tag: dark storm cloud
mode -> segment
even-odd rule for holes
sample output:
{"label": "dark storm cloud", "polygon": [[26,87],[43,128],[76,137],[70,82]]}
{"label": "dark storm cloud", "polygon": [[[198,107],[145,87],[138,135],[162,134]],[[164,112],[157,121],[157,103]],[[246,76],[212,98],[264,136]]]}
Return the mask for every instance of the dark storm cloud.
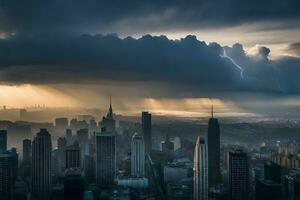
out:
{"label": "dark storm cloud", "polygon": [[298,78],[298,74],[300,74],[300,57],[282,57],[275,60],[270,60],[268,56],[270,52],[270,49],[266,47],[259,47],[256,55],[250,56],[245,54],[242,45],[236,44],[231,47],[224,47],[228,55],[238,63],[242,67],[244,76],[244,90],[262,91],[263,92],[269,91],[283,93],[287,93],[291,94],[296,93],[300,93],[300,81]]}
{"label": "dark storm cloud", "polygon": [[0,40],[0,78],[2,83],[18,84],[23,83],[36,83],[40,84],[61,83],[78,83],[82,84],[97,83],[102,83],[106,81],[119,82],[141,82],[154,81],[166,83],[171,85],[170,90],[176,91],[176,85],[188,86],[199,92],[206,90],[213,91],[252,91],[286,93],[300,93],[300,82],[297,76],[300,72],[300,58],[287,57],[272,61],[268,57],[270,50],[266,47],[260,47],[256,55],[250,56],[246,54],[241,44],[236,44],[231,47],[222,47],[217,43],[210,44],[197,40],[195,36],[188,36],[180,40],[170,40],[164,36],[156,37],[149,35],[136,39],[130,37],[122,39],[114,35],[94,35],[52,34],[48,33],[34,36],[16,35]]}
{"label": "dark storm cloud", "polygon": [[166,36],[155,37],[147,35],[139,39],[127,38],[121,39],[115,35],[108,35],[104,36],[100,35],[93,36],[89,35],[84,35],[78,36],[66,34],[43,34],[36,36],[30,36],[18,35],[0,40],[0,74],[2,82],[23,83],[92,83],[104,81],[160,81],[193,85],[201,84],[203,88],[222,88],[222,89],[238,87],[238,82],[240,78],[240,71],[233,66],[229,60],[221,58],[219,55],[222,51],[222,47],[215,43],[208,45],[204,42],[197,40],[195,36],[188,36],[180,40],[169,40]]}
{"label": "dark storm cloud", "polygon": [[131,29],[142,30],[146,28],[153,30],[171,29],[194,28],[234,25],[262,20],[299,20],[300,16],[300,2],[297,0],[275,0],[271,1],[267,0],[248,0],[244,1],[238,0],[191,0],[187,1],[183,0],[126,0],[66,0],[0,0],[0,27],[3,32],[42,32],[51,30],[58,31],[74,31],[78,32],[101,31],[108,29],[113,26],[120,26],[120,28],[129,25]]}
{"label": "dark storm cloud", "polygon": [[300,56],[300,42],[295,42],[297,43],[293,43],[288,46],[287,50],[288,52],[298,56]]}

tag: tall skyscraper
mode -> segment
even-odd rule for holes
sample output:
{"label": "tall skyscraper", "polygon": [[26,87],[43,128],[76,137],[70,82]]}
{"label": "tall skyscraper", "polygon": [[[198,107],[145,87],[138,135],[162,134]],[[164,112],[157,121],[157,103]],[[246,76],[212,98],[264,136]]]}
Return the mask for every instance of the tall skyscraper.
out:
{"label": "tall skyscraper", "polygon": [[143,137],[135,133],[132,138],[131,145],[131,175],[135,177],[144,177],[145,175],[145,149]]}
{"label": "tall skyscraper", "polygon": [[228,152],[227,160],[228,168],[227,166],[228,172],[228,180],[230,199],[235,200],[246,200],[248,199],[249,191],[249,168],[248,157],[246,153],[240,150],[236,150],[232,152]]}
{"label": "tall skyscraper", "polygon": [[211,117],[208,123],[207,143],[208,151],[208,179],[209,187],[214,187],[219,184],[221,180],[220,165],[220,131],[218,119],[214,118],[213,114],[213,106],[212,104]]}
{"label": "tall skyscraper", "polygon": [[31,169],[31,162],[32,148],[32,144],[30,139],[24,139],[22,143],[22,147],[23,152],[22,153],[23,157],[20,168],[20,175],[23,177],[29,178],[30,177]]}
{"label": "tall skyscraper", "polygon": [[5,130],[0,130],[0,152],[2,151],[6,151],[7,149],[7,131]]}
{"label": "tall skyscraper", "polygon": [[32,147],[31,140],[29,139],[24,139],[23,142],[23,162],[27,162],[25,163],[31,162],[31,157]]}
{"label": "tall skyscraper", "polygon": [[38,198],[39,199],[49,199],[50,197],[51,179],[51,157],[52,149],[51,136],[46,129],[40,129],[40,132],[38,132],[32,143],[32,158],[31,187],[31,191],[33,196]]}
{"label": "tall skyscraper", "polygon": [[204,138],[198,136],[196,142],[196,144],[194,154],[194,200],[207,200],[208,198],[208,165],[207,150],[207,146]]}
{"label": "tall skyscraper", "polygon": [[152,149],[152,129],[151,114],[148,112],[142,112],[142,132],[145,144],[145,154],[148,155],[149,155]]}
{"label": "tall skyscraper", "polygon": [[77,141],[75,141],[74,144],[71,145],[66,147],[66,169],[71,168],[80,168],[80,163],[81,157],[79,145]]}
{"label": "tall skyscraper", "polygon": [[114,179],[116,175],[116,148],[115,125],[115,121],[113,117],[113,112],[112,107],[110,102],[109,112],[103,119],[101,123],[102,128],[101,133],[97,133],[96,136],[96,181],[99,186],[103,188],[106,188],[112,185],[114,181]]}
{"label": "tall skyscraper", "polygon": [[[89,130],[87,129],[81,129],[77,131],[77,140],[78,140],[81,151],[81,160],[84,161],[84,159],[85,155],[89,155],[89,134],[88,136]],[[82,165],[84,163],[83,161]]]}
{"label": "tall skyscraper", "polygon": [[106,133],[98,133],[96,137],[96,180],[97,184],[101,187],[106,188],[112,185],[116,174],[116,148],[115,135]]}
{"label": "tall skyscraper", "polygon": [[59,173],[62,173],[64,171],[66,163],[66,153],[67,141],[65,137],[59,137],[57,141],[58,153],[58,167]]}
{"label": "tall skyscraper", "polygon": [[16,179],[17,175],[16,172],[17,174],[16,168],[18,164],[18,156],[15,150],[11,150],[13,151],[4,151],[0,152],[0,199],[3,200],[14,200],[13,195],[14,183]]}

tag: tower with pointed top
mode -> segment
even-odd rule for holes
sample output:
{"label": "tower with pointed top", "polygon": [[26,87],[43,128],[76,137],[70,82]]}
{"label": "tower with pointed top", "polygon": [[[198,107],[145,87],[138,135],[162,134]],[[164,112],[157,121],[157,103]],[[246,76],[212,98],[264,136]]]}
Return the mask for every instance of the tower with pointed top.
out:
{"label": "tower with pointed top", "polygon": [[111,96],[110,99],[110,103],[108,112],[106,116],[102,118],[101,127],[101,129],[103,132],[107,132],[112,133],[110,132],[115,132],[116,127],[116,123],[114,117],[111,101]]}
{"label": "tower with pointed top", "polygon": [[220,131],[218,119],[214,118],[214,110],[213,105],[212,103],[211,112],[211,117],[208,122],[207,142],[208,154],[208,179],[209,187],[213,187],[217,186],[220,182],[221,181],[220,162]]}
{"label": "tower with pointed top", "polygon": [[98,185],[102,188],[108,188],[113,185],[116,174],[116,129],[112,106],[110,97],[110,104],[108,112],[106,116],[102,118],[101,127],[101,132],[96,134],[96,181]]}
{"label": "tower with pointed top", "polygon": [[113,118],[113,111],[112,107],[111,96],[110,97],[110,101],[109,112],[107,114],[107,118]]}

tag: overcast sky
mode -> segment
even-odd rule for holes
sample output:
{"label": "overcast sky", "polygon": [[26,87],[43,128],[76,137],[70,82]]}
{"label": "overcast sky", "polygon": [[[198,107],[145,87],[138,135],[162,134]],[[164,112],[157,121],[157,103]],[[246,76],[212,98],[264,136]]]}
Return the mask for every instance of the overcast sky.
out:
{"label": "overcast sky", "polygon": [[[230,99],[226,93],[247,94],[271,96],[297,97],[300,92],[300,0],[254,0],[250,1],[230,0],[163,0],[84,0],[0,0],[0,66],[1,86],[19,86],[25,84],[47,87],[66,88],[70,91],[79,86],[87,91],[94,89],[95,85],[101,87],[108,85],[112,88],[127,85],[123,97],[127,94],[141,98],[191,98],[208,97]],[[133,92],[132,87],[143,88]],[[140,92],[145,89],[149,92]],[[119,92],[116,88],[114,94]]]}

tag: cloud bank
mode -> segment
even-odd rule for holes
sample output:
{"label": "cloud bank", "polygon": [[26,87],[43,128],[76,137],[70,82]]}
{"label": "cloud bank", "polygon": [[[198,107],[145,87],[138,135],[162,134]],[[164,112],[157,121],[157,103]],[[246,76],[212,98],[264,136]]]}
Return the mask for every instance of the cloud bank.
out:
{"label": "cloud bank", "polygon": [[300,58],[300,42],[295,42],[297,43],[293,43],[288,46],[287,51],[294,55],[299,56]]}
{"label": "cloud bank", "polygon": [[[300,57],[283,57],[274,61],[267,58],[271,50],[266,47],[258,47],[257,54],[250,56],[246,54],[241,44],[235,44],[231,47],[223,47],[216,43],[207,44],[190,35],[178,40],[171,40],[164,36],[156,36],[146,35],[138,39],[129,37],[122,39],[115,35],[78,35],[61,33],[59,34],[49,33],[35,35],[17,34],[0,40],[0,78],[2,83],[11,84],[31,83],[36,84],[57,84],[64,83],[93,84],[102,83],[106,81],[121,82],[125,83],[134,82],[146,83],[148,81],[160,82],[175,86],[171,90],[177,91],[175,85],[180,85],[192,88],[199,93],[206,91],[247,91],[281,93],[300,93],[300,82],[298,78],[300,71]],[[228,57],[223,57],[225,52]]]}
{"label": "cloud bank", "polygon": [[122,30],[128,26],[132,29],[138,31],[144,30],[189,29],[208,27],[214,27],[238,25],[246,23],[269,20],[300,20],[300,2],[296,0],[274,0],[270,2],[269,0],[248,0],[244,1],[236,0],[191,0],[187,1],[181,0],[141,0],[129,0],[125,1],[117,0],[56,0],[2,0],[0,3],[0,30],[7,33],[26,32],[69,31],[84,32],[102,32],[107,30],[112,31]]}

